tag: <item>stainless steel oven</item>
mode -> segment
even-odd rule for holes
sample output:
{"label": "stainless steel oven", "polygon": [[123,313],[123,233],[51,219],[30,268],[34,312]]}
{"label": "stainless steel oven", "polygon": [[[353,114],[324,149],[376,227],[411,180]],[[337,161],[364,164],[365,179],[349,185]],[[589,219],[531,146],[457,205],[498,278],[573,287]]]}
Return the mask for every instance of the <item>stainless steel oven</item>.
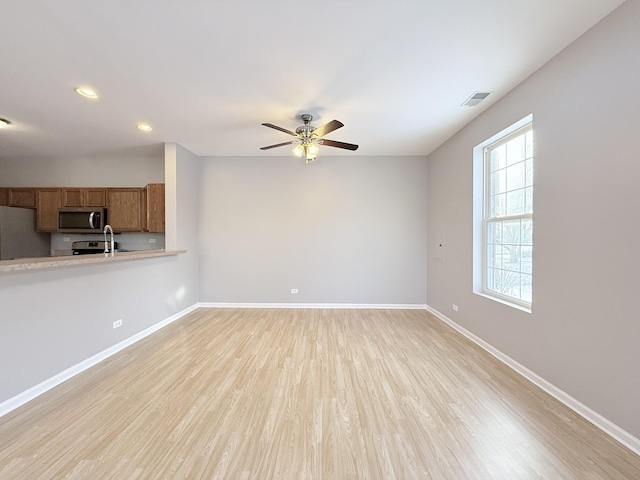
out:
{"label": "stainless steel oven", "polygon": [[[110,242],[98,241],[73,241],[72,244],[72,255],[81,255],[101,253],[110,252]],[[117,242],[114,242],[114,249],[117,250],[118,246]]]}

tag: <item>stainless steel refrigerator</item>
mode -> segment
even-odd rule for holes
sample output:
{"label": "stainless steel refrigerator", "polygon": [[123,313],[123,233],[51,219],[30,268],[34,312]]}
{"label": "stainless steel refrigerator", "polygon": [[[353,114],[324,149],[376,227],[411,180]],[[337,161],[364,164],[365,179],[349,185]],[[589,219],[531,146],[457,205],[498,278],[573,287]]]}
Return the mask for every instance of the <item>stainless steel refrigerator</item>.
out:
{"label": "stainless steel refrigerator", "polygon": [[51,247],[51,234],[36,231],[36,211],[32,209],[9,207],[0,207],[0,260],[7,260],[21,258],[45,257],[50,255]]}

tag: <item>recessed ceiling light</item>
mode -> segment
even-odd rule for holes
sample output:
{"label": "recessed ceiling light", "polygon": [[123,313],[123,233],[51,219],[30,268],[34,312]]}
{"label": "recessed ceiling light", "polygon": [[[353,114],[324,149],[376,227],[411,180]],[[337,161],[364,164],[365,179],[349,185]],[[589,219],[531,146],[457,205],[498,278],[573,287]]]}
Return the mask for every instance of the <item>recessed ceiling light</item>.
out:
{"label": "recessed ceiling light", "polygon": [[98,98],[98,97],[97,93],[93,90],[89,88],[81,87],[79,87],[75,89],[76,92],[81,95],[88,98],[94,99]]}
{"label": "recessed ceiling light", "polygon": [[0,119],[0,129],[9,126],[11,122],[8,121],[8,120],[1,118]]}
{"label": "recessed ceiling light", "polygon": [[151,126],[145,123],[139,123],[138,125],[137,123],[137,128],[144,132],[150,132],[154,129]]}

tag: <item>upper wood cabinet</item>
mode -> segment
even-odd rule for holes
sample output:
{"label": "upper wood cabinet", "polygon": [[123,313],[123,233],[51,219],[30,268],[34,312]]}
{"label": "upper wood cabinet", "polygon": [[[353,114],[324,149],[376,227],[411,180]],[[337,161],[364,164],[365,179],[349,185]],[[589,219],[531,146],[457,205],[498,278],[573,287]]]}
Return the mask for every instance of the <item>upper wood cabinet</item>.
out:
{"label": "upper wood cabinet", "polygon": [[62,205],[63,191],[59,188],[39,188],[36,190],[37,212],[37,231],[50,232],[57,231],[58,225],[58,212]]}
{"label": "upper wood cabinet", "polygon": [[83,196],[84,206],[91,207],[99,207],[106,206],[106,188],[83,188]]}
{"label": "upper wood cabinet", "polygon": [[85,188],[72,188],[68,187],[62,189],[63,195],[63,202],[62,206],[67,207],[106,207],[106,189],[97,187]]}
{"label": "upper wood cabinet", "polygon": [[142,188],[106,188],[106,195],[107,220],[115,232],[142,231],[142,217],[141,213],[142,205]]}
{"label": "upper wood cabinet", "polygon": [[32,208],[36,208],[36,188],[8,188],[8,206],[15,207]]}
{"label": "upper wood cabinet", "polygon": [[107,221],[116,232],[140,232],[163,233],[165,229],[165,183],[152,183],[143,188],[131,187],[122,188],[88,187],[68,187],[22,188],[0,187],[0,206],[7,206],[37,209],[37,227],[40,232],[56,232],[58,227],[58,210],[64,207],[107,207]]}
{"label": "upper wood cabinet", "polygon": [[165,231],[165,185],[161,183],[148,184],[144,189],[142,197],[143,201],[142,211],[143,215],[143,230],[147,232],[160,233]]}

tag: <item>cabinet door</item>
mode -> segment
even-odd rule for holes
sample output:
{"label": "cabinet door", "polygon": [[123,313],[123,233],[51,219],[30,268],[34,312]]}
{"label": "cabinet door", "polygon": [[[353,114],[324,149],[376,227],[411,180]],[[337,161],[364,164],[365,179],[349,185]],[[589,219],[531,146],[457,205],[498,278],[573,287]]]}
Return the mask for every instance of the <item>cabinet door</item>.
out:
{"label": "cabinet door", "polygon": [[134,231],[142,231],[142,218],[141,214],[142,196],[142,188],[107,188],[107,220],[115,232]]}
{"label": "cabinet door", "polygon": [[106,207],[106,189],[96,187],[74,188],[67,187],[63,189],[63,207]]}
{"label": "cabinet door", "polygon": [[36,190],[37,204],[37,231],[50,232],[57,231],[58,225],[58,211],[62,205],[62,189],[58,188],[41,188]]}
{"label": "cabinet door", "polygon": [[83,189],[79,188],[63,188],[62,192],[63,196],[62,203],[64,207],[80,207],[84,206],[83,199]]}
{"label": "cabinet door", "polygon": [[0,206],[8,206],[8,189],[6,188],[0,187]]}
{"label": "cabinet door", "polygon": [[8,188],[8,204],[13,207],[34,208],[36,207],[36,194],[34,188]]}
{"label": "cabinet door", "polygon": [[84,206],[91,207],[106,207],[106,188],[83,188],[83,202]]}
{"label": "cabinet door", "polygon": [[145,215],[144,229],[149,232],[160,233],[165,231],[165,184],[149,184],[144,190],[143,215]]}

